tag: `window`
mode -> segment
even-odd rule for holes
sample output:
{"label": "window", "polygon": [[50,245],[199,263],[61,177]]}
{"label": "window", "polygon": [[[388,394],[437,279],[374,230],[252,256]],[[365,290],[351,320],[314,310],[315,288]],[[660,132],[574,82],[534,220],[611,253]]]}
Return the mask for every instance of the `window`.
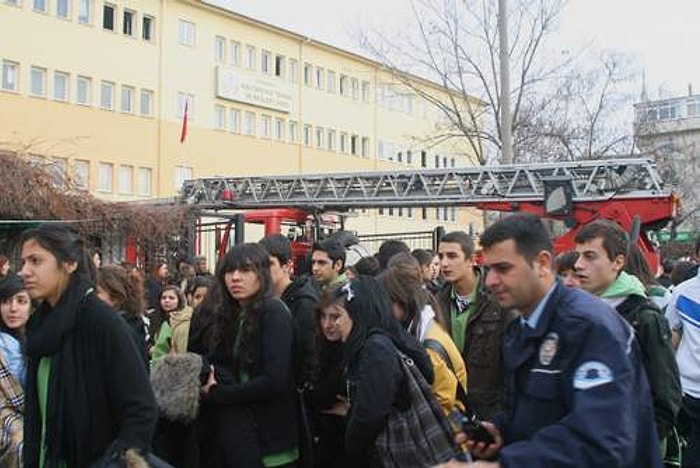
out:
{"label": "window", "polygon": [[135,12],[130,10],[124,10],[123,15],[122,34],[129,36],[134,36],[134,26]]}
{"label": "window", "polygon": [[406,163],[407,165],[411,165],[413,164],[412,151],[410,150],[409,149],[406,153]]}
{"label": "window", "polygon": [[98,186],[97,191],[111,193],[113,185],[113,164],[109,163],[99,163],[98,168]]}
{"label": "window", "polygon": [[66,188],[67,184],[67,179],[68,175],[67,170],[67,159],[63,158],[52,158],[50,164],[49,169],[53,179],[54,185],[61,188]]}
{"label": "window", "polygon": [[255,134],[256,121],[256,117],[255,113],[246,110],[244,120],[244,134],[247,135],[254,136]]}
{"label": "window", "polygon": [[120,165],[119,169],[118,184],[119,194],[133,194],[133,182],[134,170],[133,166],[127,165]]}
{"label": "window", "polygon": [[5,0],[4,3],[10,5],[16,6],[20,6],[21,5],[20,0]]}
{"label": "window", "polygon": [[46,4],[46,0],[33,0],[33,9],[36,11],[45,12],[46,10],[47,5]]}
{"label": "window", "polygon": [[324,128],[322,127],[316,127],[315,132],[315,145],[318,149],[323,148],[324,144]]}
{"label": "window", "polygon": [[304,127],[303,138],[303,142],[305,146],[311,146],[312,142],[312,129],[311,125],[305,123]]}
{"label": "window", "polygon": [[91,23],[92,5],[92,0],[79,0],[78,9],[78,22],[83,24],[87,24]]}
{"label": "window", "polygon": [[442,166],[443,168],[447,168],[448,166],[447,157],[443,157],[442,160]]}
{"label": "window", "polygon": [[121,112],[128,113],[134,113],[134,104],[135,88],[128,86],[122,86],[121,91]]}
{"label": "window", "polygon": [[153,98],[154,96],[153,91],[142,89],[140,93],[140,114],[143,116],[149,117],[153,115]]}
{"label": "window", "polygon": [[284,139],[284,120],[280,118],[276,118],[275,121],[275,138],[279,141],[285,140]]}
{"label": "window", "polygon": [[229,131],[233,133],[240,133],[240,111],[237,109],[229,109],[228,114],[229,112]]}
{"label": "window", "polygon": [[90,165],[89,161],[85,160],[75,160],[73,164],[72,183],[75,188],[82,190],[89,190],[89,171]]}
{"label": "window", "polygon": [[327,73],[327,91],[331,93],[336,93],[336,75],[334,71],[329,70]]}
{"label": "window", "polygon": [[196,27],[195,23],[180,19],[179,22],[179,43],[182,45],[192,47],[195,45],[195,41]]}
{"label": "window", "polygon": [[341,153],[347,153],[348,149],[348,137],[347,133],[342,132],[344,133],[340,133],[340,137],[339,144],[340,148],[339,149]]}
{"label": "window", "polygon": [[261,53],[261,72],[267,74],[271,73],[270,72],[270,64],[271,56],[270,52],[266,50],[262,50]]}
{"label": "window", "polygon": [[2,89],[8,91],[18,91],[18,75],[19,65],[18,63],[5,60],[3,60],[2,65]]}
{"label": "window", "polygon": [[319,89],[324,89],[325,84],[324,81],[324,69],[320,67],[316,67],[316,87]]}
{"label": "window", "polygon": [[226,122],[225,118],[226,114],[226,108],[221,105],[215,105],[214,110],[214,127],[219,130],[226,130]]}
{"label": "window", "polygon": [[190,121],[194,120],[195,111],[194,106],[194,95],[186,93],[178,92],[177,97],[177,112],[176,114],[177,118],[184,118],[185,108],[187,107],[188,120]]}
{"label": "window", "polygon": [[295,83],[297,82],[298,66],[298,61],[294,59],[289,59],[289,70],[288,77],[289,81]]}
{"label": "window", "polygon": [[271,116],[267,115],[262,115],[261,118],[261,137],[269,139],[271,134],[271,127],[272,121]]}
{"label": "window", "polygon": [[82,76],[77,76],[76,93],[76,103],[82,105],[91,105],[91,78]]}
{"label": "window", "polygon": [[38,67],[31,67],[30,76],[30,91],[31,95],[39,97],[44,97],[46,94],[46,69]]}
{"label": "window", "polygon": [[377,159],[383,160],[385,157],[385,151],[384,149],[385,145],[383,140],[379,140],[377,143]]}
{"label": "window", "polygon": [[371,155],[369,154],[370,148],[370,141],[368,137],[363,137],[361,141],[361,151],[362,157],[368,158]]}
{"label": "window", "polygon": [[230,41],[229,46],[229,63],[232,65],[239,65],[240,57],[239,59],[240,53],[240,43],[236,41]]}
{"label": "window", "polygon": [[455,168],[455,162],[456,164],[455,158],[451,158],[450,161],[450,166],[451,168]]}
{"label": "window", "polygon": [[102,81],[100,88],[100,108],[107,110],[112,110],[114,106],[114,90],[115,86],[114,83],[106,81]]}
{"label": "window", "polygon": [[440,159],[439,155],[435,155],[434,158],[434,166],[435,168],[439,168],[440,166]]}
{"label": "window", "polygon": [[359,83],[357,78],[352,78],[351,81],[351,85],[352,99],[358,100],[359,88]]}
{"label": "window", "polygon": [[427,168],[427,152],[425,151],[421,151],[421,167],[423,168]]}
{"label": "window", "polygon": [[335,151],[336,139],[336,134],[335,130],[333,130],[329,129],[327,135],[327,149],[330,151]]}
{"label": "window", "polygon": [[150,196],[152,189],[151,185],[152,177],[152,170],[149,168],[139,168],[139,176],[138,183],[139,195],[144,196]]}
{"label": "window", "polygon": [[353,155],[357,155],[359,150],[359,146],[358,143],[359,137],[356,135],[352,135],[350,138],[350,153]]}
{"label": "window", "polygon": [[253,70],[255,69],[256,53],[256,49],[254,46],[248,45],[246,48],[246,58],[245,67],[248,69]]}
{"label": "window", "polygon": [[60,101],[64,101],[64,102],[68,100],[69,75],[65,73],[61,72],[55,72],[54,75],[53,90],[53,94],[54,100]]}
{"label": "window", "polygon": [[151,41],[153,37],[153,30],[154,18],[150,16],[144,15],[142,19],[142,39],[146,41]]}
{"label": "window", "polygon": [[277,76],[281,78],[284,78],[285,70],[285,65],[286,61],[284,56],[279,55],[275,55],[275,68],[274,72],[275,76]]}
{"label": "window", "polygon": [[115,6],[110,4],[104,4],[103,9],[103,19],[102,23],[103,29],[114,31],[115,27]]}
{"label": "window", "polygon": [[341,74],[340,76],[339,83],[339,93],[344,96],[345,96],[349,93],[348,86],[348,77],[345,75]]}
{"label": "window", "polygon": [[295,143],[297,140],[297,122],[295,121],[291,121],[290,119],[288,127],[288,141],[291,143]]}
{"label": "window", "polygon": [[304,84],[308,86],[312,86],[312,65],[308,64],[304,64]]}
{"label": "window", "polygon": [[192,168],[185,166],[176,166],[175,171],[174,184],[174,188],[176,191],[180,191],[185,180],[192,179]]}
{"label": "window", "polygon": [[70,14],[68,0],[57,0],[56,3],[56,16],[60,18],[68,19]]}
{"label": "window", "polygon": [[214,44],[214,58],[215,62],[220,63],[225,63],[226,53],[226,42],[227,42],[226,38],[220,36],[216,36]]}
{"label": "window", "polygon": [[691,116],[696,116],[700,115],[700,98],[689,98],[687,102],[687,115],[693,117]]}
{"label": "window", "polygon": [[365,102],[369,102],[370,98],[370,83],[366,81],[362,81],[362,100]]}

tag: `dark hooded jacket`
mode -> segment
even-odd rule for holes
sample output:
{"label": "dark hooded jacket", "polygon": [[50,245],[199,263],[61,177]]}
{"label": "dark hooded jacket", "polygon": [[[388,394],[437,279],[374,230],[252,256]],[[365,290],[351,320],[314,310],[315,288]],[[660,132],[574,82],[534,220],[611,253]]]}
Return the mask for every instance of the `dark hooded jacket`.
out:
{"label": "dark hooded jacket", "polygon": [[319,299],[318,292],[310,276],[299,276],[285,290],[280,299],[286,304],[290,311],[294,322],[294,334],[292,350],[294,375],[297,386],[301,386],[312,381],[313,377],[315,348],[315,326],[314,311]]}

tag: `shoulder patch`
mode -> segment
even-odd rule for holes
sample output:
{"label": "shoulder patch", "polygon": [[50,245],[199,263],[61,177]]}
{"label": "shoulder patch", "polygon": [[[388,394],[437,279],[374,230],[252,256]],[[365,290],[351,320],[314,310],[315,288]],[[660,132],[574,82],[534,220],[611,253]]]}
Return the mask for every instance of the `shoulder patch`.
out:
{"label": "shoulder patch", "polygon": [[573,388],[580,390],[585,390],[612,382],[614,378],[612,371],[606,364],[598,361],[587,361],[579,366],[574,373],[573,382]]}

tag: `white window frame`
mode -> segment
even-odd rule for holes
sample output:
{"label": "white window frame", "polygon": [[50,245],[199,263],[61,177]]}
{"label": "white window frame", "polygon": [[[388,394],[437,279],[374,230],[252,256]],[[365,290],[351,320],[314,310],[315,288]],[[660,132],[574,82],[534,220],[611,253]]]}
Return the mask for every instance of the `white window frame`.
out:
{"label": "white window frame", "polygon": [[194,47],[196,42],[196,23],[183,19],[178,19],[178,38],[179,44],[185,46],[190,47]]}
{"label": "white window frame", "polygon": [[241,110],[234,108],[230,108],[228,111],[228,128],[229,132],[239,134],[241,130]]}
{"label": "white window frame", "polygon": [[261,49],[261,66],[260,71],[265,74],[271,74],[271,58],[272,56],[270,51],[263,49]]}
{"label": "white window frame", "polygon": [[113,193],[113,188],[114,166],[112,163],[100,162],[98,164],[98,176],[97,191],[104,193]]}
{"label": "white window frame", "polygon": [[250,111],[245,111],[244,115],[243,130],[244,135],[251,136],[256,136],[256,122],[257,118],[255,113]]}
{"label": "white window frame", "polygon": [[70,76],[68,73],[58,71],[54,71],[53,90],[53,99],[57,101],[66,102],[69,100]]}
{"label": "white window frame", "polygon": [[255,70],[256,68],[255,63],[256,65],[256,47],[252,45],[246,45],[246,53],[245,68],[251,70]]}
{"label": "white window frame", "polygon": [[154,93],[152,90],[142,89],[141,88],[139,98],[139,112],[141,116],[148,117],[153,117],[153,111]]}
{"label": "white window frame", "polygon": [[214,109],[214,128],[217,130],[226,130],[226,114],[227,110],[225,106],[219,104],[215,104]]}
{"label": "white window frame", "polygon": [[92,106],[92,79],[89,77],[78,75],[76,81],[76,104],[87,106]]}
{"label": "white window frame", "polygon": [[83,160],[77,159],[73,161],[72,170],[72,186],[77,189],[82,190],[89,190],[90,160]]}
{"label": "white window frame", "polygon": [[262,138],[269,139],[271,138],[272,128],[271,130],[272,124],[272,117],[266,114],[262,114],[260,119],[261,125],[261,130],[260,134]]}
{"label": "white window frame", "polygon": [[298,125],[296,121],[292,120],[291,119],[288,123],[288,127],[287,138],[290,143],[296,143],[298,139],[297,130],[298,132]]}
{"label": "white window frame", "polygon": [[56,17],[64,19],[70,19],[71,15],[70,6],[70,0],[56,0]]}
{"label": "white window frame", "polygon": [[33,11],[39,12],[46,13],[48,8],[48,0],[32,0],[32,7]]}
{"label": "white window frame", "polygon": [[122,13],[122,34],[128,37],[135,37],[136,33],[136,20],[137,16],[137,12],[131,9],[125,8]]}
{"label": "white window frame", "polygon": [[294,83],[296,83],[298,79],[298,60],[291,58],[290,58],[288,62],[288,81]]}
{"label": "white window frame", "polygon": [[228,50],[229,64],[231,65],[238,66],[240,63],[240,42],[231,40],[229,43],[229,52]]}
{"label": "white window frame", "polygon": [[155,33],[155,17],[148,15],[143,15],[141,23],[141,38],[145,41],[149,42],[153,41]]}
{"label": "white window frame", "polygon": [[120,98],[120,109],[122,113],[134,114],[135,110],[135,106],[134,104],[136,91],[134,87],[130,86],[122,85],[121,89]]}
{"label": "white window frame", "polygon": [[285,124],[283,119],[281,118],[276,118],[275,121],[275,139],[279,141],[283,141],[285,137]]}
{"label": "white window frame", "polygon": [[321,90],[325,89],[325,71],[323,67],[316,67],[315,72],[315,85],[317,89]]}
{"label": "white window frame", "polygon": [[[102,16],[102,29],[108,30],[114,32],[116,31],[117,27],[117,7],[114,3],[103,3]],[[107,8],[111,8],[112,11],[111,28],[107,27],[105,20],[105,15],[107,11]]]}
{"label": "white window frame", "polygon": [[79,23],[84,24],[91,24],[92,20],[93,4],[93,0],[78,0],[78,10],[77,19]]}
{"label": "white window frame", "polygon": [[19,91],[19,64],[20,63],[8,60],[2,60],[2,75],[0,85],[2,90],[6,91],[17,92]]}
{"label": "white window frame", "polygon": [[315,128],[314,135],[314,141],[315,145],[314,146],[319,149],[324,149],[325,133],[325,129],[322,127],[318,126]]}
{"label": "white window frame", "polygon": [[177,92],[177,108],[176,117],[180,119],[184,118],[185,105],[187,104],[187,108],[188,122],[193,121],[195,114],[195,97],[193,94],[181,92]]}
{"label": "white window frame", "polygon": [[332,129],[328,129],[326,142],[328,151],[335,151],[336,147],[336,131]]}
{"label": "white window frame", "polygon": [[303,142],[304,146],[309,147],[311,147],[313,142],[312,127],[310,124],[305,124],[303,128]]}
{"label": "white window frame", "polygon": [[286,67],[286,58],[282,55],[276,53],[274,64],[274,75],[282,79],[286,78],[285,77]]}
{"label": "white window frame", "polygon": [[46,97],[46,79],[47,69],[40,67],[32,66],[30,70],[30,94],[35,97]]}
{"label": "white window frame", "polygon": [[362,81],[362,101],[365,102],[370,102],[370,82],[366,81]]}
{"label": "white window frame", "polygon": [[228,40],[225,37],[216,35],[214,39],[214,59],[215,63],[226,63],[226,49]]}
{"label": "white window frame", "polygon": [[138,194],[141,196],[145,196],[150,197],[152,194],[152,168],[140,167],[138,174],[139,179],[138,180]]}
{"label": "white window frame", "polygon": [[[115,98],[115,90],[116,86],[114,82],[111,82],[103,79],[100,83],[100,108],[104,110],[114,110]],[[108,97],[109,101],[105,98]],[[108,94],[105,92],[108,91]]]}
{"label": "white window frame", "polygon": [[313,84],[313,67],[310,63],[305,63],[303,69],[303,82],[305,86],[307,86],[311,87]]}
{"label": "white window frame", "polygon": [[123,164],[119,166],[118,183],[118,193],[126,195],[132,195],[133,193],[134,166],[130,165],[123,165]]}
{"label": "white window frame", "polygon": [[175,191],[179,192],[182,188],[184,181],[188,180],[193,178],[193,171],[192,167],[186,166],[181,166],[179,165],[175,167],[174,182],[174,187]]}
{"label": "white window frame", "polygon": [[335,94],[337,89],[336,80],[336,75],[335,71],[331,70],[328,70],[326,75],[327,77],[327,84],[326,88],[329,93]]}
{"label": "white window frame", "polygon": [[369,158],[370,156],[370,141],[369,137],[362,137],[361,140],[361,156],[365,158]]}

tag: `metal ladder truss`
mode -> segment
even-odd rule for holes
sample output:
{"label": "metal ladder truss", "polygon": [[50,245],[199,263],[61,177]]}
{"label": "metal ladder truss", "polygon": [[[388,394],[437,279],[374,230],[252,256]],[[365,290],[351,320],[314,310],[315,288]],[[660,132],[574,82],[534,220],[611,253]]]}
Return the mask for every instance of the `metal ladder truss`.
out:
{"label": "metal ladder truss", "polygon": [[208,209],[255,209],[269,207],[315,207],[321,209],[373,208],[411,206],[469,206],[492,202],[536,202],[544,200],[544,182],[549,179],[570,180],[574,202],[630,198],[664,198],[670,196],[671,191],[665,190],[653,163],[647,159],[615,159],[605,160],[522,165],[484,166],[461,168],[408,170],[391,172],[337,173],[302,175],[217,177],[188,180],[184,183],[181,197],[184,202]]}

